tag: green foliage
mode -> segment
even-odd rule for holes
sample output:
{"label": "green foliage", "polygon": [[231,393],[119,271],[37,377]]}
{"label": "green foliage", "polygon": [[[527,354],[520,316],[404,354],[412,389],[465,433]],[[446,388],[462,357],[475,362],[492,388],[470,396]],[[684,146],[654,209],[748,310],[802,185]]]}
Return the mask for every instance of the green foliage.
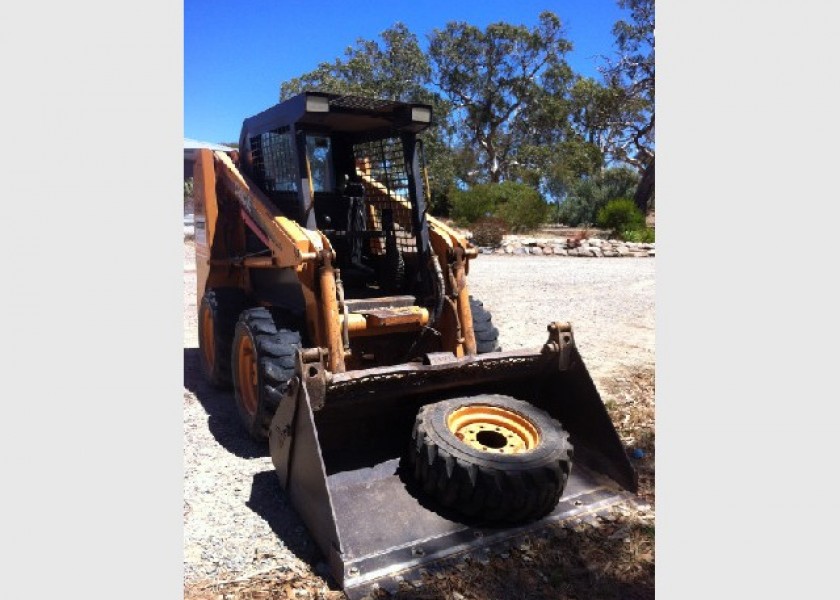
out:
{"label": "green foliage", "polygon": [[632,197],[640,177],[631,169],[624,167],[618,167],[604,170],[592,177],[582,178],[571,185],[566,200],[558,206],[555,214],[557,221],[573,226],[595,224],[598,211],[613,199]]}
{"label": "green foliage", "polygon": [[655,229],[653,228],[644,227],[639,229],[627,230],[620,233],[619,237],[625,241],[645,243],[651,243],[655,242]]}
{"label": "green foliage", "polygon": [[484,217],[492,216],[503,220],[513,233],[531,230],[545,222],[549,213],[548,205],[534,188],[522,183],[507,181],[497,184],[492,183],[476,185],[468,190],[456,190],[452,196],[452,216],[460,226],[470,225]]}
{"label": "green foliage", "polygon": [[619,6],[629,12],[630,19],[617,21],[613,29],[617,51],[614,58],[606,60],[606,65],[602,70],[606,86],[613,92],[615,101],[610,105],[607,121],[609,128],[607,154],[611,159],[631,164],[649,177],[641,182],[635,196],[636,203],[641,208],[647,207],[654,192],[654,180],[650,177],[655,160],[655,0],[618,0]]}
{"label": "green foliage", "polygon": [[516,151],[535,129],[531,120],[533,109],[553,97],[543,92],[542,81],[550,71],[565,74],[572,73],[563,56],[571,49],[571,43],[566,38],[559,18],[553,13],[546,11],[539,15],[539,21],[533,28],[501,22],[488,24],[483,30],[465,22],[449,22],[443,30],[436,29],[430,34],[429,54],[433,70],[435,83],[456,109],[453,113],[460,142],[473,153],[483,181],[497,182],[510,178],[509,173],[516,162]]}
{"label": "green foliage", "polygon": [[194,192],[194,180],[191,176],[184,181],[184,201],[192,197]]}
{"label": "green foliage", "polygon": [[451,216],[459,226],[467,226],[471,225],[480,219],[492,215],[495,208],[493,200],[486,190],[487,185],[480,185],[467,190],[453,190],[451,197]]}
{"label": "green foliage", "polygon": [[593,208],[590,203],[580,196],[570,196],[566,200],[559,204],[554,212],[553,219],[555,222],[571,226],[576,226],[591,225],[594,221]]}
{"label": "green foliage", "polygon": [[280,90],[280,101],[285,100],[307,90],[356,95],[400,101],[428,103],[432,105],[435,126],[422,133],[431,194],[430,213],[438,215],[448,214],[450,206],[450,193],[456,178],[451,146],[445,141],[452,133],[448,119],[450,104],[429,88],[431,69],[428,59],[419,46],[417,36],[401,23],[397,23],[381,33],[378,40],[357,39],[355,45],[347,48],[342,58],[319,64],[314,70],[282,83]]}
{"label": "green foliage", "polygon": [[[631,165],[635,171],[652,173],[655,151],[654,98],[655,68],[654,45],[654,0],[617,0],[627,16],[613,27],[616,51],[599,66],[603,77],[598,80],[575,73],[565,58],[573,47],[558,15],[545,10],[533,26],[502,22],[478,26],[454,20],[428,33],[428,52],[423,52],[417,34],[398,22],[373,39],[358,39],[337,58],[316,65],[312,71],[282,83],[279,98],[284,101],[306,89],[432,104],[435,124],[422,134],[430,190],[429,211],[437,215],[451,215],[465,224],[487,214],[487,201],[465,197],[458,189],[499,182],[519,182],[558,202],[551,217],[571,225],[594,224],[598,211],[612,199],[626,197],[653,198],[653,177],[642,182],[629,170],[604,169],[605,162]],[[546,208],[541,200],[530,199],[520,209],[510,208],[515,220],[511,227],[532,227]],[[491,213],[502,217],[503,205],[492,200]]]}
{"label": "green foliage", "polygon": [[421,134],[420,138],[423,143],[423,155],[429,183],[431,199],[428,208],[430,213],[439,216],[448,216],[451,212],[451,195],[455,185],[456,175],[452,149],[446,143],[440,127],[427,131]]}
{"label": "green foliage", "polygon": [[541,82],[541,87],[534,102],[527,107],[527,115],[522,119],[528,129],[516,151],[517,168],[513,174],[522,180],[531,183],[555,199],[563,198],[574,183],[581,178],[594,176],[604,165],[603,137],[589,124],[595,118],[592,114],[600,114],[602,103],[599,95],[604,89],[592,80],[586,80],[577,75],[564,63],[557,63],[546,70]]}
{"label": "green foliage", "polygon": [[570,119],[574,130],[589,142],[594,144],[604,153],[612,151],[612,141],[610,136],[616,114],[620,106],[624,94],[617,88],[604,85],[591,78],[579,77],[574,83],[570,93]]}
{"label": "green foliage", "polygon": [[598,226],[612,231],[614,236],[625,232],[643,229],[645,225],[645,217],[632,200],[625,198],[622,198],[609,201],[603,208],[598,211],[596,221]]}
{"label": "green foliage", "polygon": [[540,189],[544,189],[549,195],[556,198],[564,196],[575,183],[583,177],[590,177],[599,170],[603,162],[603,157],[597,146],[575,137],[571,137],[554,143],[547,142],[543,144],[526,144],[520,148],[517,157],[519,164],[512,172],[518,179]]}
{"label": "green foliage", "polygon": [[535,189],[524,184],[506,181],[495,186],[496,198],[496,215],[505,221],[513,232],[519,232],[530,231],[546,222],[549,214],[549,206]]}
{"label": "green foliage", "polygon": [[432,94],[425,85],[429,82],[430,69],[427,57],[419,47],[417,36],[401,23],[397,23],[380,34],[380,40],[357,39],[355,46],[347,47],[343,59],[319,64],[314,70],[301,76],[282,83],[280,90],[280,101],[285,100],[305,90],[316,90],[340,94],[354,94],[394,100],[418,102],[426,101]]}
{"label": "green foliage", "polygon": [[497,247],[503,242],[503,237],[507,232],[507,227],[505,222],[501,219],[494,217],[485,217],[478,220],[472,227],[473,240],[476,245],[484,247]]}

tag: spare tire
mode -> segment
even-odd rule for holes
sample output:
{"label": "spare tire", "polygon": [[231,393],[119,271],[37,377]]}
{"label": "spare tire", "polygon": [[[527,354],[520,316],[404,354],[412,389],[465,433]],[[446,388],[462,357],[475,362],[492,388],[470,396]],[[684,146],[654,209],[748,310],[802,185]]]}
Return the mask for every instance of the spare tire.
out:
{"label": "spare tire", "polygon": [[407,458],[415,479],[424,492],[445,507],[481,520],[518,523],[537,519],[551,512],[561,497],[570,472],[573,449],[560,423],[529,403],[506,396],[485,394],[476,396],[456,398],[424,406],[418,411]]}

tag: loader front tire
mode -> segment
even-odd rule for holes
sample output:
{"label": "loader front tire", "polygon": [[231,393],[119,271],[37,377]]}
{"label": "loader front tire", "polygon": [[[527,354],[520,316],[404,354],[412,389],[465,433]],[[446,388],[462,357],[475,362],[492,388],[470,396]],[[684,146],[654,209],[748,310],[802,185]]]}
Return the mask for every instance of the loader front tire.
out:
{"label": "loader front tire", "polygon": [[239,288],[215,288],[206,291],[201,302],[198,315],[198,332],[201,361],[205,375],[211,384],[220,388],[229,388],[231,384],[231,350],[235,327],[240,314],[248,305],[247,295]]}
{"label": "loader front tire", "polygon": [[492,315],[483,305],[481,301],[470,296],[469,299],[478,354],[482,354],[500,351],[501,349],[498,343],[499,330],[492,324]]}
{"label": "loader front tire", "polygon": [[296,352],[301,346],[301,335],[297,330],[284,326],[279,316],[266,308],[258,307],[243,311],[235,328],[231,366],[236,403],[241,422],[251,437],[258,441],[266,440],[270,423],[295,371]]}
{"label": "loader front tire", "polygon": [[484,394],[476,396],[451,399],[422,407],[416,417],[408,458],[415,479],[422,491],[444,507],[486,522],[522,523],[543,517],[554,509],[562,494],[570,472],[573,449],[562,426],[545,412],[526,402],[502,395]]}

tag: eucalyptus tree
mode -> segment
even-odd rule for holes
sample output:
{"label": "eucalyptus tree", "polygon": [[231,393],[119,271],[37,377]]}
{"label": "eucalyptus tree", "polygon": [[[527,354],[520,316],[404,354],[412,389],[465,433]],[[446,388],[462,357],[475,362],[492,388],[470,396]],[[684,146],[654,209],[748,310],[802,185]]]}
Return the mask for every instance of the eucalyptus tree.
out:
{"label": "eucalyptus tree", "polygon": [[614,160],[624,162],[637,168],[642,177],[634,193],[634,201],[641,210],[645,211],[654,195],[655,171],[655,39],[654,35],[655,17],[654,0],[617,0],[620,7],[630,10],[630,21],[621,20],[616,23],[613,29],[617,51],[616,58],[606,60],[606,65],[602,70],[606,84],[613,96],[614,106],[608,122],[612,138],[609,151]]}
{"label": "eucalyptus tree", "polygon": [[317,65],[315,69],[298,77],[282,83],[280,90],[280,101],[287,99],[306,89],[314,89],[332,93],[365,95],[387,100],[416,102],[432,98],[427,86],[430,75],[430,67],[426,57],[419,45],[417,36],[401,23],[397,23],[381,33],[379,40],[358,39],[354,46],[347,47],[343,57]]}
{"label": "eucalyptus tree", "polygon": [[554,13],[546,11],[540,14],[538,22],[533,28],[501,22],[488,25],[484,30],[464,22],[449,22],[442,30],[436,29],[430,34],[429,54],[433,69],[432,82],[451,104],[453,121],[462,148],[473,150],[481,179],[494,183],[513,176],[521,163],[516,154],[529,144],[529,137],[534,131],[532,120],[540,103],[548,100],[543,88],[544,78],[550,73],[569,69],[564,57],[573,47],[567,39],[560,20]]}
{"label": "eucalyptus tree", "polygon": [[431,69],[427,56],[420,47],[417,36],[401,23],[397,23],[381,33],[378,40],[358,39],[354,45],[347,48],[343,57],[317,65],[312,71],[282,83],[280,90],[280,101],[285,100],[307,89],[340,94],[356,95],[396,101],[429,103],[433,108],[435,126],[422,135],[429,172],[432,211],[445,212],[449,204],[448,195],[454,183],[455,175],[450,139],[452,131],[448,118],[449,104],[429,87]]}

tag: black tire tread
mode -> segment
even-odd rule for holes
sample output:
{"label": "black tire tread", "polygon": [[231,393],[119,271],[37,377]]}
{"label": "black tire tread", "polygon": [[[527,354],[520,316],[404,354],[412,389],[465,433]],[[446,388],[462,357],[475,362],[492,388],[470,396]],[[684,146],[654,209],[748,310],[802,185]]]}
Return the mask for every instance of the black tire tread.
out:
{"label": "black tire tread", "polygon": [[482,302],[471,296],[469,298],[473,324],[473,328],[476,340],[477,350],[478,354],[483,354],[502,350],[498,343],[499,332],[492,322],[492,315],[484,306]]}
{"label": "black tire tread", "polygon": [[[211,310],[214,327],[215,364],[212,373],[203,361],[206,376],[212,385],[219,388],[230,388],[232,382],[231,365],[231,355],[234,330],[240,314],[249,304],[248,298],[244,291],[238,288],[211,288],[206,291],[202,300],[201,310]],[[199,328],[201,322],[199,317]]]}
{"label": "black tire tread", "polygon": [[256,414],[251,418],[244,409],[237,394],[237,404],[243,424],[251,436],[260,441],[267,439],[268,429],[281,399],[287,390],[290,379],[295,375],[295,363],[297,350],[302,346],[301,334],[286,324],[281,314],[264,307],[257,307],[246,310],[241,313],[237,327],[243,327],[249,331],[254,342],[257,357],[259,389],[259,396]]}
{"label": "black tire tread", "polygon": [[[557,450],[546,462],[524,468],[499,468],[474,463],[463,457],[455,457],[446,449],[437,444],[429,433],[428,412],[431,404],[421,408],[415,420],[408,457],[414,476],[424,493],[432,497],[443,506],[457,511],[467,516],[493,522],[522,523],[543,517],[554,509],[563,493],[571,467],[573,449],[568,440],[569,435],[556,420],[548,417],[560,434]],[[535,407],[509,398],[519,411],[538,411]]]}
{"label": "black tire tread", "polygon": [[395,246],[386,253],[382,258],[380,274],[380,286],[384,293],[389,294],[396,294],[401,292],[405,288],[406,276],[406,268],[404,259],[401,251]]}

